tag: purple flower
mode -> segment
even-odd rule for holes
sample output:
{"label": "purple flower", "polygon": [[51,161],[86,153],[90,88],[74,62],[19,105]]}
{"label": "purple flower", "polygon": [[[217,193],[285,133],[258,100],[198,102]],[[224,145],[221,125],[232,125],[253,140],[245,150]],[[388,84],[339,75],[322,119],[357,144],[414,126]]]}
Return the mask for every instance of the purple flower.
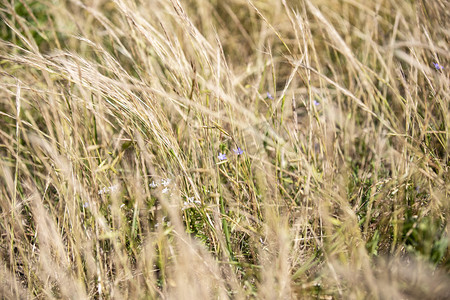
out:
{"label": "purple flower", "polygon": [[237,149],[233,149],[233,151],[234,151],[236,155],[240,155],[243,154],[243,150],[239,147]]}
{"label": "purple flower", "polygon": [[436,70],[443,70],[444,69],[443,66],[440,66],[439,63],[434,63],[433,61],[433,64]]}
{"label": "purple flower", "polygon": [[313,99],[313,104],[316,106],[320,105],[320,103],[318,101],[314,100]]}
{"label": "purple flower", "polygon": [[274,98],[268,91],[267,94],[267,98],[272,99],[270,100],[274,100]]}
{"label": "purple flower", "polygon": [[226,154],[222,153],[219,153],[218,158],[220,161],[226,160],[227,159]]}

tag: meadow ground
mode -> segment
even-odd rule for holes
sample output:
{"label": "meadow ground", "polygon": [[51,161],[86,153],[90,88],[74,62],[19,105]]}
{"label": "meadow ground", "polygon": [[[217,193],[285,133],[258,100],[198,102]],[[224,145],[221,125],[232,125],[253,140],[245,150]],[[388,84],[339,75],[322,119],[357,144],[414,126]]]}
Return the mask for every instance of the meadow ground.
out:
{"label": "meadow ground", "polygon": [[151,0],[2,0],[0,6],[0,294],[3,299],[228,299],[450,299],[449,200],[449,139],[450,107],[449,70],[450,6],[448,0],[420,0],[297,0]]}

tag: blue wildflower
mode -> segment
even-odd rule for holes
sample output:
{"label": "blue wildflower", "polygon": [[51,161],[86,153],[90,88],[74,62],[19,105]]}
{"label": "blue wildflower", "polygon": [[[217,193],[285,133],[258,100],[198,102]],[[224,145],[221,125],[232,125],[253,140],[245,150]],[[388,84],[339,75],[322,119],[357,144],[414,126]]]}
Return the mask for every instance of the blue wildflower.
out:
{"label": "blue wildflower", "polygon": [[218,158],[220,161],[226,160],[227,158],[225,153],[219,153]]}
{"label": "blue wildflower", "polygon": [[313,99],[313,103],[316,107],[317,106],[320,104],[318,101],[314,100]]}
{"label": "blue wildflower", "polygon": [[439,63],[434,63],[433,61],[433,64],[436,70],[443,70],[444,69],[443,66],[440,66]]}
{"label": "blue wildflower", "polygon": [[274,100],[274,98],[268,91],[267,94],[267,98],[272,99],[270,100]]}
{"label": "blue wildflower", "polygon": [[239,147],[237,149],[233,149],[233,151],[234,151],[236,155],[240,155],[243,154],[243,150]]}

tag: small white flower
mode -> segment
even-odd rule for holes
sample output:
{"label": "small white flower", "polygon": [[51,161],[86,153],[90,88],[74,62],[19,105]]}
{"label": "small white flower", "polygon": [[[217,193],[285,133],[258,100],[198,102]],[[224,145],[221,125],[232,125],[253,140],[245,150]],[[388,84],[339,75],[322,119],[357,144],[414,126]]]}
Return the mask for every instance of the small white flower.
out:
{"label": "small white flower", "polygon": [[172,179],[162,179],[161,182],[162,185],[166,187],[167,186],[170,184],[171,180]]}
{"label": "small white flower", "polygon": [[152,188],[154,188],[158,187],[158,183],[154,181],[153,181],[148,185]]}
{"label": "small white flower", "polygon": [[167,193],[169,190],[166,186],[162,191],[163,194]]}
{"label": "small white flower", "polygon": [[200,205],[201,203],[201,201],[197,200],[196,201],[194,197],[187,197],[187,201],[184,201],[183,204],[182,210],[183,210],[194,207],[193,205],[195,204]]}
{"label": "small white flower", "polygon": [[109,187],[105,187],[101,189],[98,193],[98,194],[102,195],[100,194],[105,194],[110,192],[114,192],[118,190],[119,186],[118,184],[116,185],[114,185]]}

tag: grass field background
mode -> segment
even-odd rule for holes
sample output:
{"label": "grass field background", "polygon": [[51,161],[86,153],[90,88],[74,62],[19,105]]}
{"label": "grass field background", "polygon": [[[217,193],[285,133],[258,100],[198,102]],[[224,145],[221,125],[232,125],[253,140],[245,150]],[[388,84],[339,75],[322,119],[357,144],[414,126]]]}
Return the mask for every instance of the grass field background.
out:
{"label": "grass field background", "polygon": [[419,1],[302,0],[298,1],[214,0],[72,0],[5,0],[0,2],[0,290],[3,299],[248,299],[450,299],[449,200],[450,186],[449,143],[450,103],[449,75],[450,4],[445,0]]}

